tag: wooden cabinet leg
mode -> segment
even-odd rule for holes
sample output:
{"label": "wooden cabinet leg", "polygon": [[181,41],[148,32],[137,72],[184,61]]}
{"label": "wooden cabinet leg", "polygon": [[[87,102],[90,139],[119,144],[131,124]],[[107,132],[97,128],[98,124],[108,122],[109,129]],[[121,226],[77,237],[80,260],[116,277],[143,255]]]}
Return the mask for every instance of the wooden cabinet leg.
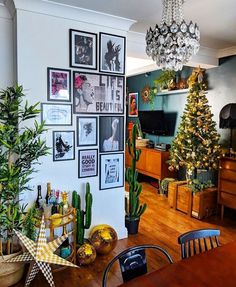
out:
{"label": "wooden cabinet leg", "polygon": [[221,220],[223,220],[224,214],[224,205],[222,203],[221,208]]}

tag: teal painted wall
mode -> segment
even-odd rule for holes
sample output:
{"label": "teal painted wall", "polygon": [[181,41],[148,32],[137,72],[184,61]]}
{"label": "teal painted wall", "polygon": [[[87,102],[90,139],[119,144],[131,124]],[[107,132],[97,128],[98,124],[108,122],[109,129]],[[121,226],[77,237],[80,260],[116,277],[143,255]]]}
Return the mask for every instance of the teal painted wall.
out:
{"label": "teal painted wall", "polygon": [[[219,113],[223,106],[229,103],[236,103],[236,56],[221,59],[219,67],[207,70],[206,75],[209,89],[207,95],[212,112],[214,115],[213,119],[216,121],[218,131],[221,135],[221,139],[220,142],[225,145],[229,142],[230,130],[226,129],[219,129]],[[155,97],[154,110],[164,110],[164,112],[177,112],[177,119],[175,129],[175,134],[176,134],[186,102],[186,98],[187,94],[171,94],[173,95],[157,96]],[[138,103],[139,110],[150,110],[152,109],[151,105],[143,102],[141,98],[141,91],[145,85],[153,86],[153,80],[159,77],[160,70],[158,70],[153,72],[147,77],[143,74],[127,78],[127,86],[128,92],[139,92],[139,105]],[[173,137],[147,135],[146,137],[152,140],[156,143],[171,143]],[[180,77],[186,78],[191,72],[191,68],[185,66]],[[236,150],[236,128],[233,133],[233,145]],[[127,121],[134,121],[134,118],[128,118]]]}

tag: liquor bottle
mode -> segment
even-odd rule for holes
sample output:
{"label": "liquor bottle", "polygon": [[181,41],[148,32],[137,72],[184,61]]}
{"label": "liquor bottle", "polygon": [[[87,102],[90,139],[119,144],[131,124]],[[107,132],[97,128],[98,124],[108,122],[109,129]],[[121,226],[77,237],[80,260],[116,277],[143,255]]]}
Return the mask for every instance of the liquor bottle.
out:
{"label": "liquor bottle", "polygon": [[38,185],[37,188],[37,193],[38,191],[36,202],[36,208],[40,209],[41,207],[42,209],[42,200],[41,189],[41,185]]}
{"label": "liquor bottle", "polygon": [[47,184],[47,191],[45,199],[46,200],[46,204],[49,204],[49,200],[51,193],[51,184],[49,181]]}
{"label": "liquor bottle", "polygon": [[51,215],[52,215],[56,213],[58,213],[58,207],[54,201],[52,208],[51,209]]}

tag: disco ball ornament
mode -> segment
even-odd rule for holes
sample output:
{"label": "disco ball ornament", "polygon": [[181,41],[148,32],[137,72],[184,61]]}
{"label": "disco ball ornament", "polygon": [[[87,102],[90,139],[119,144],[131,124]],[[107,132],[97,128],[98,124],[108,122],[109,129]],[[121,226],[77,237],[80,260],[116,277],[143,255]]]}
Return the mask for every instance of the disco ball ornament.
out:
{"label": "disco ball ornament", "polygon": [[109,253],[115,248],[118,239],[116,231],[110,226],[105,224],[101,224],[103,225],[98,225],[93,228],[90,233],[90,242],[92,243],[95,248],[97,253],[100,254],[104,255]]}
{"label": "disco ball ornament", "polygon": [[85,244],[81,245],[77,251],[77,261],[79,265],[88,265],[92,263],[96,258],[96,251],[94,247],[89,243],[83,243]]}

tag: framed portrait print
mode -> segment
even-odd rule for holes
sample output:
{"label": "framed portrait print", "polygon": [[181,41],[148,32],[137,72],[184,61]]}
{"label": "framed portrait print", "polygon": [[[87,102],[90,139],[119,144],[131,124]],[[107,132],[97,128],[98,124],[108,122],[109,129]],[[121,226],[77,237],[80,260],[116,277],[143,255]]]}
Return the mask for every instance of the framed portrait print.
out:
{"label": "framed portrait print", "polygon": [[97,159],[98,155],[98,150],[96,149],[92,149],[88,150],[79,150],[79,161],[78,177],[81,178],[86,177],[90,177],[97,176],[98,172],[98,163]]}
{"label": "framed portrait print", "polygon": [[122,36],[115,35],[103,33],[99,33],[100,38],[99,61],[99,71],[102,72],[125,75],[125,54],[126,38]]}
{"label": "framed portrait print", "polygon": [[138,117],[138,93],[129,93],[128,96],[128,116],[131,117]]}
{"label": "framed portrait print", "polygon": [[77,146],[90,146],[97,145],[97,117],[78,117],[76,118],[77,122]]}
{"label": "framed portrait print", "polygon": [[69,30],[70,40],[70,65],[71,67],[75,67],[89,69],[97,69],[97,34],[85,32],[86,31],[80,31],[71,29]]}
{"label": "framed portrait print", "polygon": [[124,154],[122,153],[118,153],[114,154],[104,154],[100,155],[100,190],[114,188],[118,187],[122,187],[124,184]]}
{"label": "framed portrait print", "polygon": [[124,77],[122,76],[111,75],[83,72],[73,71],[73,109],[74,113],[85,113],[108,114],[114,113],[119,114],[124,114]]}
{"label": "framed portrait print", "polygon": [[42,121],[45,121],[45,125],[48,126],[71,126],[72,124],[72,105],[68,104],[57,104],[45,103],[41,103],[41,117]]}
{"label": "framed portrait print", "polygon": [[53,101],[70,102],[71,100],[71,72],[72,71],[63,69],[53,68],[48,67],[47,70],[47,97],[48,101]]}
{"label": "framed portrait print", "polygon": [[75,158],[75,132],[73,131],[53,131],[53,161],[59,161],[70,160],[74,160]]}
{"label": "framed portrait print", "polygon": [[106,152],[123,151],[124,149],[124,118],[121,116],[100,116],[99,121],[99,151],[102,152]]}

